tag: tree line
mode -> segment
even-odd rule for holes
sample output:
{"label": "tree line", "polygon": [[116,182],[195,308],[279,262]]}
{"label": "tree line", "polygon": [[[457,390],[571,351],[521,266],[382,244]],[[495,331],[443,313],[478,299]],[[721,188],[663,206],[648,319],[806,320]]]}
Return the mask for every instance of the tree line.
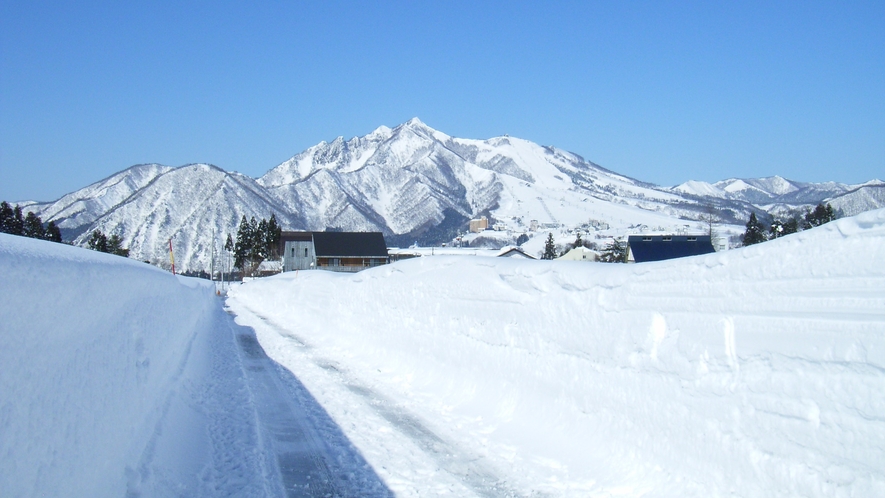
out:
{"label": "tree line", "polygon": [[0,204],[0,232],[20,236],[57,242],[62,242],[62,238],[59,229],[53,220],[44,225],[40,217],[30,211],[24,216],[21,208],[18,204],[14,208],[8,203],[3,200]]}
{"label": "tree line", "polygon": [[[580,231],[577,234],[574,242],[568,243],[557,252],[557,246],[555,243],[552,232],[548,232],[548,236],[545,242],[545,246],[540,259],[551,260],[563,256],[571,250],[578,247],[585,247],[592,250],[597,250],[598,247],[596,243],[582,239]],[[615,238],[603,248],[598,257],[598,261],[603,262],[626,262],[627,248],[627,242],[622,238]]]}
{"label": "tree line", "polygon": [[275,214],[272,214],[269,220],[263,218],[258,222],[254,216],[249,220],[243,215],[237,231],[236,241],[228,234],[224,248],[234,254],[234,266],[241,269],[244,275],[253,276],[259,265],[265,260],[276,260],[280,259],[279,246],[282,231],[276,220]]}
{"label": "tree line", "polygon": [[742,238],[744,246],[756,244],[800,231],[816,227],[837,219],[837,214],[830,204],[819,203],[813,210],[807,211],[804,216],[792,216],[785,219],[775,219],[768,227],[756,218],[755,213],[751,213],[750,218],[746,225],[746,230]]}
{"label": "tree line", "polygon": [[129,257],[129,249],[122,247],[122,240],[118,235],[114,234],[108,237],[99,230],[94,230],[87,242],[87,248],[98,251],[125,257]]}

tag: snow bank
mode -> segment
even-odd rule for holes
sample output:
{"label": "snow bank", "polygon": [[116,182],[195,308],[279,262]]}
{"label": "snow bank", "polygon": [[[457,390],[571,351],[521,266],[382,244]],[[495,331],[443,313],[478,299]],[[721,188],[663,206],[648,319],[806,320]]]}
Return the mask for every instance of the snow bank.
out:
{"label": "snow bank", "polygon": [[[354,378],[414,414],[437,434],[489,462],[514,488],[562,495],[741,496],[885,496],[885,231],[885,210],[879,210],[749,248],[679,260],[632,265],[617,265],[456,257],[417,258],[347,276],[319,271],[284,274],[233,288],[230,306],[255,312],[280,328],[279,338],[259,332],[259,339],[273,359],[298,372],[292,337]],[[347,431],[369,431],[355,407],[318,390],[314,394]]]}
{"label": "snow bank", "polygon": [[137,261],[58,244],[0,234],[0,341],[0,487],[4,496],[122,496],[139,478],[136,467],[168,405],[173,384],[179,380],[189,350],[198,331],[207,329],[218,308],[212,289],[192,279],[181,279]]}

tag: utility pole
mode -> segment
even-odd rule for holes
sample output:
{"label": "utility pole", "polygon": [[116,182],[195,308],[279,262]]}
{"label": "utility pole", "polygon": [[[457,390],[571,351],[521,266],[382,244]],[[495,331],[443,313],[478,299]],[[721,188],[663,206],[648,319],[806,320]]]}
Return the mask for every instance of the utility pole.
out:
{"label": "utility pole", "polygon": [[216,238],[216,233],[215,228],[213,228],[212,241],[210,260],[210,281],[214,284],[215,280],[214,276],[215,262]]}

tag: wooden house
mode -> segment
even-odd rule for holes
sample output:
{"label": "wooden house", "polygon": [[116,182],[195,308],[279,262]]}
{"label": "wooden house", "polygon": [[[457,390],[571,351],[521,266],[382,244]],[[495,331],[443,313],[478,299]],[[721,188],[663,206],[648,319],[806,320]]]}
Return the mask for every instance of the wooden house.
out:
{"label": "wooden house", "polygon": [[389,263],[387,247],[382,234],[378,232],[282,232],[280,242],[283,252],[283,271],[314,269],[323,269],[332,271],[353,272]]}

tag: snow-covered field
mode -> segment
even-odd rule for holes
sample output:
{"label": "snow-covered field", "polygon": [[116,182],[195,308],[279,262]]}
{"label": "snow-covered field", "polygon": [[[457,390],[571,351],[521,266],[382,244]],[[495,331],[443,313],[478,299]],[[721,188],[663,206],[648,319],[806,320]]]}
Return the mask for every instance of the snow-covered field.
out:
{"label": "snow-covered field", "polygon": [[390,496],[885,496],[885,209],[748,248],[682,260],[630,266],[463,256],[424,257],[348,275],[318,271],[291,273],[235,286],[226,302],[236,324],[212,289],[200,281],[175,277],[142,263],[73,247],[0,234],[0,493],[4,496],[270,496],[293,495]]}
{"label": "snow-covered field", "polygon": [[395,492],[405,495],[443,494],[593,496],[885,496],[885,211],[879,210],[753,247],[682,260],[632,266],[443,256],[410,260],[352,275],[300,271],[235,287],[228,302],[241,323],[254,327],[268,354],[301,379]]}

